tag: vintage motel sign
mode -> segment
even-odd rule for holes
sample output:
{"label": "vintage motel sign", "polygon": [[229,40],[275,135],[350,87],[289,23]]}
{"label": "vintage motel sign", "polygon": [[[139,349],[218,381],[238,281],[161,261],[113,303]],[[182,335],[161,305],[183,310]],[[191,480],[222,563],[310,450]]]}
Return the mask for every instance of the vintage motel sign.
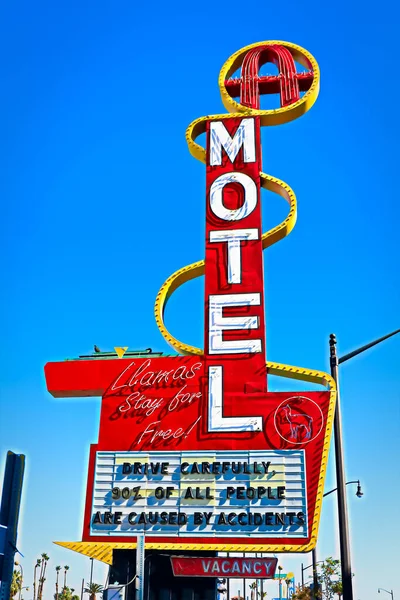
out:
{"label": "vintage motel sign", "polygon": [[[287,122],[305,113],[315,102],[319,88],[319,68],[313,57],[302,48],[285,42],[265,42],[244,48],[232,56],[222,68],[219,83],[224,106],[232,113],[199,118],[188,127],[187,140],[191,154],[206,163],[206,238],[205,259],[176,271],[163,285],[156,299],[156,320],[163,336],[180,355],[172,357],[130,356],[118,347],[118,357],[100,355],[58,363],[48,363],[45,368],[47,386],[53,397],[102,396],[99,442],[91,447],[83,536],[83,542],[62,543],[90,555],[90,544],[104,544],[105,548],[134,546],[137,535],[146,535],[146,548],[306,552],[315,547],[335,400],[334,383],[328,374],[266,361],[264,310],[263,250],[287,235],[295,225],[297,200],[289,185],[262,172],[260,127]],[[205,277],[204,351],[177,340],[165,328],[163,317],[166,301],[179,285],[204,273]],[[272,190],[289,201],[288,218],[269,232],[261,233],[261,188]],[[329,391],[279,393],[266,391],[268,374],[325,384]],[[280,92],[281,109],[260,110],[259,95]],[[279,76],[259,76],[260,66],[271,61],[278,66]],[[202,148],[195,139],[206,132],[206,148]],[[305,72],[297,73],[295,61],[303,65]],[[242,73],[238,79],[229,78],[240,67]]]}

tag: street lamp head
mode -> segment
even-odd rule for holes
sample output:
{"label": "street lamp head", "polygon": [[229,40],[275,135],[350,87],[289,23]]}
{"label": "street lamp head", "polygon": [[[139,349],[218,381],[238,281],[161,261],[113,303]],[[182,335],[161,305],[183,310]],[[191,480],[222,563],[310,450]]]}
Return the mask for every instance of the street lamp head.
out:
{"label": "street lamp head", "polygon": [[359,499],[360,498],[363,496],[363,493],[361,489],[360,481],[357,482],[357,488],[356,495]]}

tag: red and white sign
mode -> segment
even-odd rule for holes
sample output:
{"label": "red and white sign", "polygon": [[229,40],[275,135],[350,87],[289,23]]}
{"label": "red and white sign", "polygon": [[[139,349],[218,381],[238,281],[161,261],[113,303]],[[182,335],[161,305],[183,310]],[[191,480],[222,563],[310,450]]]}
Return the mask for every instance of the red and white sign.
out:
{"label": "red and white sign", "polygon": [[91,449],[83,534],[83,540],[123,542],[145,532],[147,548],[223,549],[228,544],[230,549],[248,544],[260,551],[278,550],[293,551],[311,541],[330,398],[329,392],[285,393],[267,392],[260,192],[261,150],[259,117],[223,119],[209,123],[207,131],[207,179],[205,282],[205,354],[193,357],[125,358],[118,360],[75,360],[45,365],[47,387],[55,397],[78,396],[102,396],[99,440]]}
{"label": "red and white sign", "polygon": [[274,578],[277,564],[277,558],[236,558],[228,557],[198,558],[171,556],[171,562],[174,576],[197,577],[204,577],[268,579]]}

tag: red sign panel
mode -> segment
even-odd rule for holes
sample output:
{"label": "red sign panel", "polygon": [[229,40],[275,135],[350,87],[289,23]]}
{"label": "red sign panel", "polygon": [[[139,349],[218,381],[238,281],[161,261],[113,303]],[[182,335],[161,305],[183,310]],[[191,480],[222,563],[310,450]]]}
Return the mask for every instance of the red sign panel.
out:
{"label": "red sign panel", "polygon": [[183,576],[233,578],[269,579],[274,577],[277,564],[277,558],[233,558],[229,557],[201,558],[196,558],[173,556],[171,559],[172,567],[174,576]]}
{"label": "red sign panel", "polygon": [[[217,544],[232,546],[243,535],[253,547],[276,546],[284,535],[294,547],[303,545],[310,539],[310,525],[313,519],[329,401],[329,392],[297,394],[284,392],[224,394],[224,418],[243,419],[259,414],[263,424],[261,431],[223,432],[209,430],[209,390],[204,361],[198,358],[174,357],[170,358],[73,361],[46,365],[46,375],[49,388],[55,396],[95,393],[103,396],[98,444],[91,449],[83,540],[120,542],[145,531],[147,539],[158,545],[203,545],[213,549]],[[79,382],[79,390],[71,387],[73,381]]]}

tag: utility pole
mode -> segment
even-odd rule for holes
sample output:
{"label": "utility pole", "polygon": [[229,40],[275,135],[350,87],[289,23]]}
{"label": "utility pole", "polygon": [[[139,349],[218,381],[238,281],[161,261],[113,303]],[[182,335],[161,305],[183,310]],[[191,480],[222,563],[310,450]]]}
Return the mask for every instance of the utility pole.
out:
{"label": "utility pole", "polygon": [[343,594],[343,600],[353,600],[352,578],[350,552],[349,542],[347,501],[346,497],[343,444],[341,415],[339,382],[338,369],[338,358],[336,348],[336,336],[331,333],[329,342],[330,348],[330,362],[331,374],[336,383],[337,393],[336,406],[334,420],[334,435],[335,451],[336,473],[338,508],[339,530],[341,562]]}
{"label": "utility pole", "polygon": [[313,575],[313,587],[314,597],[318,599],[318,580],[317,565],[317,561],[316,546],[312,551],[312,555]]}
{"label": "utility pole", "polygon": [[331,374],[336,383],[337,393],[336,407],[334,421],[335,455],[338,498],[338,508],[339,530],[341,562],[341,568],[343,592],[343,600],[353,600],[352,575],[351,566],[347,503],[345,488],[346,483],[345,478],[343,444],[341,414],[338,366],[343,363],[391,337],[400,333],[400,328],[355,350],[341,357],[337,357],[337,351],[336,346],[337,342],[335,334],[331,334],[329,342],[330,350],[330,362]]}

